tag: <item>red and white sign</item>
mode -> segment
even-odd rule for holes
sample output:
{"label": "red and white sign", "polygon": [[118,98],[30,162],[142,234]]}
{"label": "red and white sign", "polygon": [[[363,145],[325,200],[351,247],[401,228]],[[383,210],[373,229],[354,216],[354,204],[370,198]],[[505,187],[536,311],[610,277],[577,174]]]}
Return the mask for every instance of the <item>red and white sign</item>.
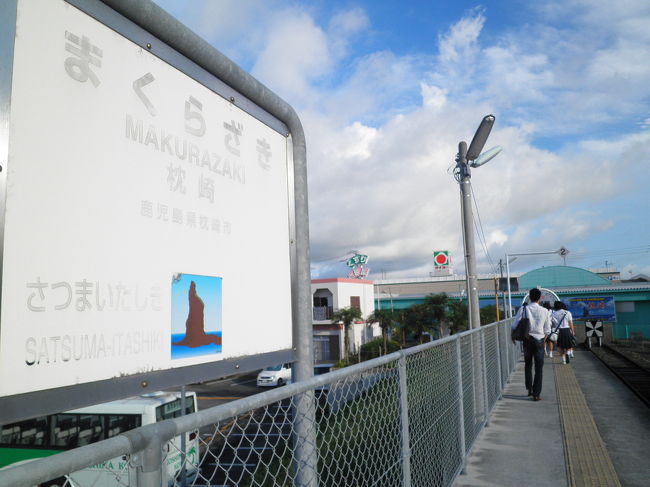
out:
{"label": "red and white sign", "polygon": [[448,251],[435,251],[434,254],[434,263],[436,267],[441,266],[448,266],[449,264],[450,259],[449,258]]}
{"label": "red and white sign", "polygon": [[449,255],[449,251],[434,251],[434,265],[435,275],[438,276],[449,275],[451,271],[450,270],[450,263],[451,259]]}

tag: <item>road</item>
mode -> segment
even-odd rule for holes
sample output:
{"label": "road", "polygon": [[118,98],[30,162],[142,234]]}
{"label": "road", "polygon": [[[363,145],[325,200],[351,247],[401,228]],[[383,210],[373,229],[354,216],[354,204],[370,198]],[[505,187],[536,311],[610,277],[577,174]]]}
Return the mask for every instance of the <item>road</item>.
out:
{"label": "road", "polygon": [[196,392],[198,400],[198,406],[199,410],[205,409],[264,391],[267,388],[258,388],[256,385],[256,379],[258,371],[254,372],[225,378],[199,384],[195,384],[187,386],[186,390]]}

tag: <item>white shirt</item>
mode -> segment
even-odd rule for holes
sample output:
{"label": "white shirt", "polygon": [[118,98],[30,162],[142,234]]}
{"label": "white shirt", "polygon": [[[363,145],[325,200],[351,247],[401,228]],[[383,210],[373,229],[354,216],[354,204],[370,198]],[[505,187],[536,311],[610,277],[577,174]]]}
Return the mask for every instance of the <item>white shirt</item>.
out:
{"label": "white shirt", "polygon": [[558,328],[570,328],[570,322],[572,322],[572,315],[570,311],[566,310],[557,310],[553,312],[551,320],[552,320],[552,326],[554,330],[558,325],[560,323],[562,324]]}
{"label": "white shirt", "polygon": [[547,309],[541,306],[537,303],[532,303],[526,306],[522,306],[518,311],[512,324],[512,329],[516,328],[516,327],[523,315],[525,308],[526,310],[526,315],[530,321],[530,326],[529,335],[537,339],[542,339],[551,332],[551,322],[550,315]]}

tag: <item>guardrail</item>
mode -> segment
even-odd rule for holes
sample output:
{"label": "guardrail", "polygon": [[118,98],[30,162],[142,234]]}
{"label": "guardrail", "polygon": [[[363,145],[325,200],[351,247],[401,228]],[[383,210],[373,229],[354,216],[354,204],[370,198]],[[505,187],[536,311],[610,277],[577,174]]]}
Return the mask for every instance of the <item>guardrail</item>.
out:
{"label": "guardrail", "polygon": [[332,318],[333,312],[333,306],[321,306],[319,307],[313,307],[313,316],[314,320],[320,321],[329,320]]}
{"label": "guardrail", "polygon": [[[488,423],[490,414],[517,362],[519,351],[510,340],[509,321],[503,321],[378,358],[283,387],[221,405],[189,415],[139,428],[110,439],[0,471],[0,487],[28,487],[61,477],[60,487],[91,487],[103,476],[101,484],[146,487],[176,486],[293,486],[306,482],[323,486],[449,486],[463,469],[465,460],[482,428]],[[179,458],[174,437],[198,429],[200,433],[200,455],[185,458],[187,469],[173,478],[169,475],[171,458]],[[306,428],[316,435],[294,434]],[[296,414],[311,408],[316,414]],[[306,444],[303,438],[314,438],[317,442]],[[299,462],[306,458],[310,459],[305,465]]]}

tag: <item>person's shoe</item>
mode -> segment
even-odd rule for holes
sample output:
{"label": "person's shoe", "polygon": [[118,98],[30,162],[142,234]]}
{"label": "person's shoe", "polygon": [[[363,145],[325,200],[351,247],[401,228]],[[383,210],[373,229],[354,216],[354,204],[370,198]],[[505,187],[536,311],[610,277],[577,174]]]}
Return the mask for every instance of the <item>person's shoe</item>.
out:
{"label": "person's shoe", "polygon": [[541,397],[539,396],[533,396],[533,400],[536,401],[541,401]]}
{"label": "person's shoe", "polygon": [[549,352],[549,358],[552,358],[553,356],[553,352],[551,352],[553,351]]}
{"label": "person's shoe", "polygon": [[562,364],[566,364],[566,361],[565,356],[562,356]]}
{"label": "person's shoe", "polygon": [[571,358],[575,357],[574,356],[573,350],[570,350],[568,353]]}
{"label": "person's shoe", "polygon": [[570,356],[568,353],[566,356],[566,363],[569,364],[570,362]]}
{"label": "person's shoe", "polygon": [[528,390],[528,395],[529,397],[533,395],[532,390]]}

